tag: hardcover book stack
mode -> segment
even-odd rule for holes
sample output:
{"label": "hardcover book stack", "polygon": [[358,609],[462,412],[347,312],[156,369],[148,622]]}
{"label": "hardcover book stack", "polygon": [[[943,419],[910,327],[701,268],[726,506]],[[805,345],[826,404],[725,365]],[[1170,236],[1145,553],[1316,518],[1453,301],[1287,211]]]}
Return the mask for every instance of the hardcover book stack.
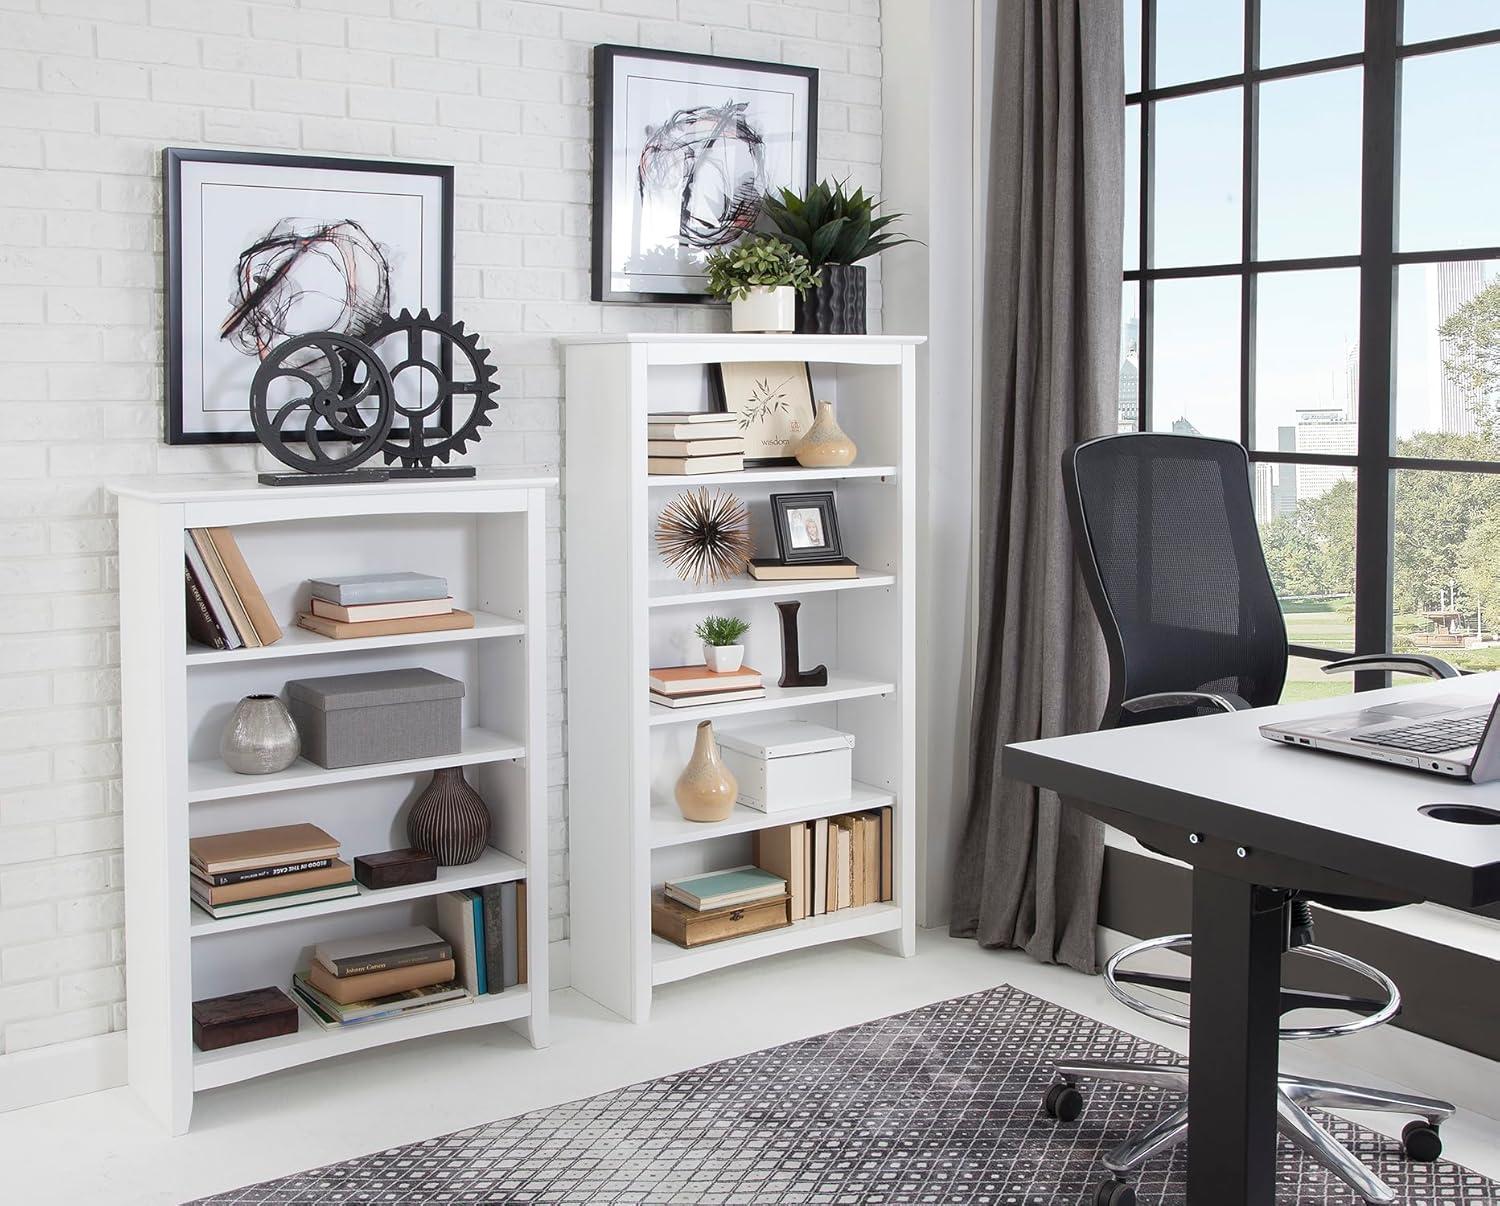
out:
{"label": "hardcover book stack", "polygon": [[195,642],[219,650],[262,647],[279,641],[283,635],[229,528],[189,528],[185,534],[186,627],[188,636]]}
{"label": "hardcover book stack", "polygon": [[340,842],[314,824],[297,824],[191,838],[189,845],[191,874],[190,893],[195,906],[219,919],[358,895],[351,866],[339,858]]}
{"label": "hardcover book stack", "polygon": [[782,877],[787,884],[792,921],[893,899],[893,811],[888,807],[873,811],[842,815],[758,831],[754,836],[754,857],[757,865],[772,875]]}
{"label": "hardcover book stack", "polygon": [[746,442],[735,417],[727,412],[648,413],[647,443],[648,473],[655,475],[684,475],[743,471]]}
{"label": "hardcover book stack", "polygon": [[310,582],[311,610],[298,615],[298,626],[333,639],[354,639],[474,628],[474,615],[454,607],[445,578],[405,571],[331,577]]}
{"label": "hardcover book stack", "polygon": [[763,698],[766,694],[761,673],[747,666],[732,672],[713,672],[704,664],[655,668],[649,671],[650,698],[653,702],[671,708],[685,708],[703,704],[724,703]]}
{"label": "hardcover book stack", "polygon": [[790,924],[788,880],[760,867],[748,866],[666,882],[652,901],[652,928],[654,934],[687,948],[784,927]]}
{"label": "hardcover book stack", "polygon": [[310,965],[293,975],[292,992],[324,1029],[337,1029],[472,1001],[473,996],[459,978],[452,945],[428,926],[410,927],[316,945]]}

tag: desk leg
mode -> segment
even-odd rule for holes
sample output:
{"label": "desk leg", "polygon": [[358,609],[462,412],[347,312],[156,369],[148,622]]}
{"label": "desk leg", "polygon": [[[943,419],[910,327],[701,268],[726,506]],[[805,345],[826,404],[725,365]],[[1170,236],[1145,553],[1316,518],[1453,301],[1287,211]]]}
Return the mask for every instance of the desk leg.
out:
{"label": "desk leg", "polygon": [[1189,1096],[1189,1134],[1188,1206],[1274,1206],[1276,1145],[1280,958],[1286,932],[1286,904],[1283,895],[1198,868],[1193,873],[1193,923]]}

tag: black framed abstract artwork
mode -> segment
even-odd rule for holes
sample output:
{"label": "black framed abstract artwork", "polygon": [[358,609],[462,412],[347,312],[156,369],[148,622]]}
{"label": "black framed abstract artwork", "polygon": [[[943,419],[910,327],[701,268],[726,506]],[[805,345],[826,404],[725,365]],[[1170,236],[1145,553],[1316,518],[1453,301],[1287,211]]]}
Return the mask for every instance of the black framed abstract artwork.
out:
{"label": "black framed abstract artwork", "polygon": [[[174,148],[163,151],[167,315],[166,332],[167,393],[166,440],[172,444],[253,443],[256,439],[249,406],[251,384],[264,357],[287,339],[320,331],[360,339],[401,309],[452,312],[453,171],[452,166]],[[413,381],[409,388],[435,393],[435,385]]]}
{"label": "black framed abstract artwork", "polygon": [[803,564],[839,561],[843,559],[843,554],[834,494],[830,491],[794,494],[771,494],[769,502],[780,558],[786,564]]}
{"label": "black framed abstract artwork", "polygon": [[815,175],[818,73],[815,68],[599,44],[594,50],[594,149],[592,267],[593,301],[709,302],[701,263],[708,252],[733,243],[755,225],[765,193],[785,187],[801,191]]}
{"label": "black framed abstract artwork", "polygon": [[709,373],[710,396],[715,409],[732,415],[745,439],[745,465],[755,467],[797,463],[792,451],[816,420],[810,365],[805,362],[775,362],[739,361],[712,364]]}

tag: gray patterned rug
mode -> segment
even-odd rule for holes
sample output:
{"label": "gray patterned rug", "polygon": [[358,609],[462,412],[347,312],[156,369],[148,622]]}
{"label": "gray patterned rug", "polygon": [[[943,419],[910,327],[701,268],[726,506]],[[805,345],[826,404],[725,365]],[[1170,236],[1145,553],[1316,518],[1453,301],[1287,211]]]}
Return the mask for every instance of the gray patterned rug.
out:
{"label": "gray patterned rug", "polygon": [[[1039,1108],[1053,1060],[1065,1056],[1172,1063],[1172,1052],[1009,987],[1002,987],[629,1087],[205,1199],[215,1204],[574,1203],[975,1203],[993,1206],[1070,1206],[1088,1200],[1102,1175],[1099,1156],[1162,1112],[1173,1096],[1160,1090],[1088,1085],[1086,1112],[1076,1124],[1057,1124]],[[1408,1164],[1395,1141],[1326,1114],[1322,1120],[1412,1206],[1500,1206],[1500,1185],[1451,1163]],[[1278,1174],[1278,1203],[1308,1206],[1359,1201],[1342,1184],[1283,1143]],[[1182,1204],[1185,1148],[1150,1162],[1134,1182],[1143,1204]]]}

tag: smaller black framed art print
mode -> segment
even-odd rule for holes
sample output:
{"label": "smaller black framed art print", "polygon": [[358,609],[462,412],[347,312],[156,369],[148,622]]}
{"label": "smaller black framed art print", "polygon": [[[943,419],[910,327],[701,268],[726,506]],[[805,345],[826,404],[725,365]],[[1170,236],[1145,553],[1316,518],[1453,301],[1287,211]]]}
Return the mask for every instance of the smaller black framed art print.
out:
{"label": "smaller black framed art print", "polygon": [[844,560],[833,491],[791,494],[772,494],[769,500],[780,559],[786,564],[808,564],[840,561]]}
{"label": "smaller black framed art print", "polygon": [[807,362],[775,362],[735,361],[709,365],[710,396],[715,409],[735,416],[738,432],[745,437],[745,466],[750,467],[796,464],[794,449],[816,420],[811,368]]}
{"label": "smaller black framed art print", "polygon": [[250,412],[250,386],[264,357],[284,340],[321,331],[360,338],[400,310],[452,312],[453,168],[445,165],[176,148],[163,151],[166,276],[166,441],[171,444],[256,443]]}
{"label": "smaller black framed art print", "polygon": [[683,304],[709,301],[702,261],[709,251],[732,244],[755,227],[764,196],[785,187],[801,193],[816,176],[817,68],[604,44],[594,47],[593,122],[592,300]]}

